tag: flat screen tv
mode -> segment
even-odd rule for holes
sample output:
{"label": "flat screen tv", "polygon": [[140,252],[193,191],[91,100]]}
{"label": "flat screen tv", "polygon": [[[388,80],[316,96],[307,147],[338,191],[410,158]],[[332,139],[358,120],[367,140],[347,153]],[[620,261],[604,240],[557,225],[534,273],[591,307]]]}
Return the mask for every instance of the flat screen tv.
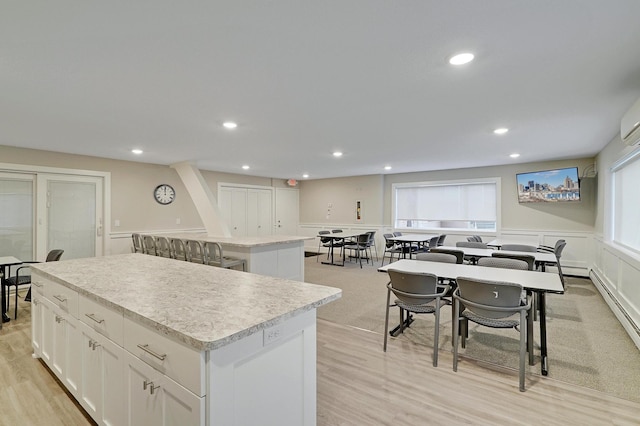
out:
{"label": "flat screen tv", "polygon": [[577,166],[576,167],[566,168],[517,174],[518,199],[520,203],[544,203],[573,202],[580,201],[580,192],[578,170]]}

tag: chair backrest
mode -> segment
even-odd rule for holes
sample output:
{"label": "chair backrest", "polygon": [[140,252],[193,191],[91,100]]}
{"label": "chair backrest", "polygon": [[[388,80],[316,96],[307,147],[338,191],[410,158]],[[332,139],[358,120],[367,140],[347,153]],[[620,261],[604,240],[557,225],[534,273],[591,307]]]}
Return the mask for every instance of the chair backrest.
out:
{"label": "chair backrest", "polygon": [[445,253],[450,254],[456,257],[456,263],[461,264],[464,262],[464,252],[460,250],[444,249],[438,247],[430,249],[430,253]]}
{"label": "chair backrest", "polygon": [[357,236],[356,240],[356,244],[360,247],[364,247],[365,248],[369,246],[370,236],[369,232],[364,234],[361,234]]}
{"label": "chair backrest", "polygon": [[529,266],[527,262],[523,260],[514,259],[510,258],[492,257],[483,257],[477,260],[478,266],[492,267],[497,268],[511,269],[524,270],[528,270]]}
{"label": "chair backrest", "polygon": [[438,247],[444,245],[445,239],[446,239],[446,235],[444,234],[442,235],[440,235],[438,239],[437,244]]}
{"label": "chair backrest", "polygon": [[187,254],[187,258],[190,262],[206,264],[206,256],[204,252],[202,243],[200,241],[196,240],[189,239],[184,241]]}
{"label": "chair backrest", "polygon": [[174,259],[187,261],[189,260],[188,255],[188,251],[183,240],[179,238],[171,238],[170,241],[173,257]]}
{"label": "chair backrest", "polygon": [[425,253],[420,253],[416,254],[416,260],[425,261],[439,262],[444,263],[450,263],[454,264],[457,263],[457,258],[455,255],[446,253],[427,252]]}
{"label": "chair backrest", "polygon": [[502,250],[509,251],[534,252],[538,251],[536,246],[520,244],[503,244],[502,246]]}
{"label": "chair backrest", "polygon": [[388,239],[393,237],[393,234],[385,233],[387,234],[383,234],[384,239],[385,237],[385,242],[386,248],[393,248],[395,244],[394,240],[393,242]]}
{"label": "chair backrest", "polygon": [[137,233],[132,233],[131,236],[132,236],[133,252],[136,253],[142,253],[144,252],[143,243],[142,239],[141,234]]}
{"label": "chair backrest", "polygon": [[476,235],[472,235],[474,236],[467,237],[467,241],[470,242],[482,242],[482,240],[481,236]]}
{"label": "chair backrest", "polygon": [[412,305],[418,305],[427,303],[432,300],[437,292],[437,285],[438,279],[434,274],[422,273],[411,273],[392,269],[388,269],[390,280],[388,287],[395,295],[398,299],[407,304]]}
{"label": "chair backrest", "polygon": [[475,241],[461,241],[463,242],[458,242],[456,243],[456,247],[457,247],[478,248],[485,249],[489,247],[484,243]]}
{"label": "chair backrest", "polygon": [[375,246],[375,235],[376,231],[368,231],[367,233],[369,236],[368,246],[371,247],[371,246]]}
{"label": "chair backrest", "polygon": [[520,255],[521,254],[515,254],[503,253],[499,250],[492,253],[492,257],[497,257],[515,259],[527,262],[529,270],[534,270],[535,262],[535,256],[531,255],[524,254]]}
{"label": "chair backrest", "polygon": [[152,255],[156,255],[156,248],[155,239],[153,236],[149,235],[143,235],[143,241],[144,253]]}
{"label": "chair backrest", "polygon": [[[320,237],[320,242],[323,244],[329,243],[331,242],[331,238],[326,238]],[[327,235],[332,233],[330,231],[322,230],[318,232],[318,235]]]}
{"label": "chair backrest", "polygon": [[341,229],[334,229],[330,232],[335,233],[341,233],[344,231]]}
{"label": "chair backrest", "polygon": [[155,238],[156,250],[156,255],[158,256],[172,258],[171,245],[167,237],[159,236]]}
{"label": "chair backrest", "polygon": [[556,243],[554,252],[556,257],[558,260],[558,262],[560,258],[563,250],[566,245],[566,241],[564,240],[558,240]]}
{"label": "chair backrest", "polygon": [[64,251],[63,249],[51,249],[47,255],[45,262],[58,261],[59,261]]}
{"label": "chair backrest", "polygon": [[521,285],[515,283],[485,280],[463,277],[457,277],[456,280],[458,287],[457,293],[461,298],[466,309],[485,318],[498,319],[509,317],[515,312],[501,312],[491,308],[512,308],[520,306],[521,296],[523,288]]}
{"label": "chair backrest", "polygon": [[393,236],[395,237],[400,236],[402,236],[402,232],[393,232]]}
{"label": "chair backrest", "polygon": [[439,236],[438,236],[431,238],[429,241],[429,248],[432,248],[437,247],[438,239],[439,241]]}
{"label": "chair backrest", "polygon": [[203,247],[204,256],[206,260],[207,264],[214,266],[222,266],[223,254],[222,246],[217,242],[205,241]]}

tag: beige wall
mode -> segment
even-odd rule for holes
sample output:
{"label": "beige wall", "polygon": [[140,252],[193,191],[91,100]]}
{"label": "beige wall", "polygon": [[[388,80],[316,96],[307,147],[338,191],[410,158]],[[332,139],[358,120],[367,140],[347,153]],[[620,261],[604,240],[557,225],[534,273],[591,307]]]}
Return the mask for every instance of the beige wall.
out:
{"label": "beige wall", "polygon": [[[111,229],[112,233],[127,232],[141,232],[157,230],[178,230],[203,228],[203,224],[191,199],[176,171],[168,166],[117,160],[3,146],[0,146],[0,162],[15,164],[109,172],[111,176]],[[214,193],[217,194],[217,181],[258,185],[271,185],[272,179],[203,171],[203,175]],[[176,198],[174,202],[165,206],[156,203],[153,197],[153,190],[159,183],[167,183],[173,186],[176,191]],[[120,223],[119,227],[113,226],[117,219]],[[273,180],[275,184],[281,184],[279,180]],[[179,217],[180,224],[175,223]],[[284,179],[281,183],[284,187]]]}
{"label": "beige wall", "polygon": [[[383,175],[369,175],[344,178],[338,178],[304,181],[300,183],[300,223],[331,224],[331,223],[348,224],[377,225],[381,224],[383,219]],[[356,201],[361,201],[362,221],[356,221]]]}
{"label": "beige wall", "polygon": [[[391,226],[391,185],[395,183],[500,177],[502,184],[502,229],[537,230],[554,230],[584,232],[593,232],[595,220],[595,189],[593,180],[586,180],[583,189],[583,202],[572,204],[519,204],[517,198],[516,173],[567,167],[578,166],[580,174],[594,163],[593,157],[580,159],[510,165],[400,174],[380,175],[306,181],[302,182],[300,196],[300,223],[326,224],[333,223],[354,223],[353,215],[355,200],[361,198],[365,200],[365,224]],[[327,203],[334,203],[330,219],[326,219]]]}

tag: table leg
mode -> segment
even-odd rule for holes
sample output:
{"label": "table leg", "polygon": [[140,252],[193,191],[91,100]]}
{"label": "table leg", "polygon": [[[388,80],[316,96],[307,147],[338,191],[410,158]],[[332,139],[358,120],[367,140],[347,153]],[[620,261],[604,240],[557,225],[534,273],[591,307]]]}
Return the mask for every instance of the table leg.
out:
{"label": "table leg", "polygon": [[541,291],[538,298],[539,308],[539,315],[541,347],[541,371],[542,375],[547,376],[548,374],[548,366],[547,347],[546,324],[546,292]]}
{"label": "table leg", "polygon": [[6,268],[4,265],[0,270],[1,274],[2,274],[0,278],[1,296],[1,301],[2,309],[1,307],[2,318],[2,322],[9,322],[10,320],[6,313],[6,303],[5,284],[5,280]]}

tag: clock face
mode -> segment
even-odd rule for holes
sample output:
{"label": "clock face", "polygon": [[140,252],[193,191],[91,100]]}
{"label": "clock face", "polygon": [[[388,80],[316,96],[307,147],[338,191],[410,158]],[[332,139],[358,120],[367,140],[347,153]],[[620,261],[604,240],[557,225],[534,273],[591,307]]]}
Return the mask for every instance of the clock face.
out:
{"label": "clock face", "polygon": [[161,184],[156,187],[154,191],[154,196],[156,201],[161,204],[165,205],[169,204],[174,201],[175,197],[175,191],[170,185],[166,184]]}

